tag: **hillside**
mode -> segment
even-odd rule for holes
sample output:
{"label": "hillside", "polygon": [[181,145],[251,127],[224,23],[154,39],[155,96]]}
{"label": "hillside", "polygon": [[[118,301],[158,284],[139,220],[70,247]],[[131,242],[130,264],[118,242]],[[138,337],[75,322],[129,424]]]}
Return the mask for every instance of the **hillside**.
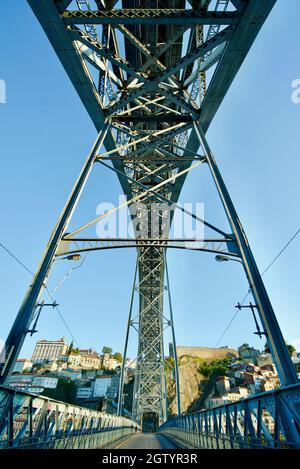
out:
{"label": "hillside", "polygon": [[[231,359],[238,356],[238,352],[234,349],[222,348],[218,349],[197,347],[177,347],[179,367],[180,390],[181,404],[181,412],[193,412],[202,408],[207,397],[211,393],[216,376],[225,374],[226,370],[226,365],[230,363]],[[173,375],[169,374],[168,387],[169,410],[172,415],[176,414],[175,383]]]}

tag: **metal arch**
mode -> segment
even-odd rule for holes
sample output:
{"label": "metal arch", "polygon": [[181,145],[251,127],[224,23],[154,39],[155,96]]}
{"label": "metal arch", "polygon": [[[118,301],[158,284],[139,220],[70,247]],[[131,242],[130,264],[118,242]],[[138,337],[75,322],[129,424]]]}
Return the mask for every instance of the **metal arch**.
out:
{"label": "metal arch", "polygon": [[[220,240],[211,242],[203,241],[209,247],[198,247],[197,245],[198,243],[202,244],[202,241],[181,241],[182,245],[173,245],[169,243],[169,241],[152,241],[145,241],[131,242],[121,241],[113,242],[110,244],[100,246],[88,247],[83,247],[75,249],[65,250],[67,251],[61,250],[56,254],[56,257],[70,256],[78,254],[83,253],[94,251],[108,250],[112,249],[133,248],[153,247],[157,248],[178,249],[213,253],[223,255],[234,258],[239,258],[240,256],[235,252],[231,252],[225,249],[222,249],[222,245],[227,244],[227,241]],[[217,245],[214,249],[213,245]],[[64,242],[62,240],[61,244]],[[99,244],[98,242],[95,243]]]}
{"label": "metal arch", "polygon": [[[175,161],[156,164],[153,160],[163,153],[184,158],[197,152],[199,131],[206,132],[233,79],[275,2],[271,0],[234,1],[235,11],[227,11],[228,0],[218,0],[213,11],[209,8],[212,2],[202,1],[197,9],[184,9],[186,2],[182,0],[164,2],[164,6],[175,7],[166,11],[145,11],[148,3],[143,0],[135,2],[140,11],[131,11],[131,21],[123,10],[119,12],[107,7],[104,12],[79,11],[74,15],[66,10],[71,2],[57,2],[53,0],[28,0],[74,85],[98,131],[102,129],[107,118],[115,118],[126,113],[128,122],[114,122],[105,137],[106,152],[103,157],[111,159],[125,193],[128,197],[142,200],[148,211],[154,192],[159,196],[176,203],[192,161],[186,161],[177,166]],[[165,399],[163,368],[163,323],[164,249],[161,245],[142,246],[137,242],[140,295],[139,326],[140,334],[138,372],[136,383],[136,417],[140,419],[145,409],[154,411],[162,422],[165,417]],[[10,335],[7,360],[2,369],[2,381],[10,370],[20,345],[20,337],[25,335],[32,310],[49,272],[48,265],[43,265],[42,273],[34,281],[35,294],[26,299],[26,322],[24,318],[24,308]],[[114,24],[115,20],[127,22],[127,29],[118,27],[123,43],[119,46]],[[101,89],[94,82],[87,64],[92,64],[99,74]],[[205,70],[216,64],[215,71],[206,89]],[[296,379],[286,358],[284,362],[290,372],[285,374],[286,382]],[[187,31],[190,37],[188,50],[183,53],[183,35]],[[56,251],[50,242],[45,255],[52,261]],[[184,115],[187,122],[170,127],[169,122],[178,120],[178,115]],[[153,338],[158,337],[150,354],[146,361],[147,347]],[[220,429],[213,415],[207,420],[207,424]],[[108,33],[105,22],[112,30],[112,48],[108,42]],[[123,0],[123,6],[130,9],[133,5],[132,0]],[[198,26],[210,25],[207,36]],[[152,215],[163,224],[165,214],[158,218],[159,213]],[[56,227],[57,240],[65,234],[65,225],[58,235]],[[285,353],[280,340],[281,354],[276,358],[280,361]],[[201,88],[201,97],[199,107],[195,100]],[[109,86],[103,86],[103,71]],[[77,26],[72,25],[70,19],[72,15],[77,17],[74,21]],[[135,154],[146,161],[134,161]],[[212,160],[209,155],[208,159],[210,170]],[[197,121],[196,127],[192,125],[192,121]],[[146,116],[138,121],[137,116]],[[122,157],[132,160],[125,162]],[[145,191],[145,183],[150,190]]]}
{"label": "metal arch", "polygon": [[35,307],[45,287],[47,279],[50,273],[59,244],[64,235],[80,197],[83,189],[88,179],[98,152],[102,145],[111,124],[106,123],[99,134],[93,147],[88,157],[64,207],[59,218],[58,222],[51,235],[38,268],[24,298],[17,316],[5,343],[4,350],[4,356],[0,365],[0,383],[4,384],[13,371],[15,363],[30,327],[33,317],[35,311]]}

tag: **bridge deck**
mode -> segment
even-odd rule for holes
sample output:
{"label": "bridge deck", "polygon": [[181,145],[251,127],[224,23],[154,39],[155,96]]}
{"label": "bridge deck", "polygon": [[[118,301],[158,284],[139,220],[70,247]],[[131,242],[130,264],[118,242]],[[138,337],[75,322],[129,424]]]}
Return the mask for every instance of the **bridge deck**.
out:
{"label": "bridge deck", "polygon": [[169,440],[168,438],[161,435],[151,434],[137,434],[139,435],[134,435],[130,437],[124,442],[117,446],[116,449],[175,449],[177,448],[174,443]]}

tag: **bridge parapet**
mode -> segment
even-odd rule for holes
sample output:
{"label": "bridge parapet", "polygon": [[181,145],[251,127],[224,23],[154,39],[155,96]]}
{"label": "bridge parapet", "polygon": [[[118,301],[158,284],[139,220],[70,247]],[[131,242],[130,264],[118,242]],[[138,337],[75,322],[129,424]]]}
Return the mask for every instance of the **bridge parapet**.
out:
{"label": "bridge parapet", "polygon": [[222,449],[269,449],[300,448],[300,383],[249,397],[236,402],[191,414],[179,416],[169,420],[160,427],[159,432],[172,437],[186,446],[193,448]]}
{"label": "bridge parapet", "polygon": [[139,430],[138,425],[128,418],[108,414],[91,409],[61,402],[45,397],[17,390],[7,386],[0,386],[0,449],[24,448],[59,449],[82,449],[108,447],[119,439]]}

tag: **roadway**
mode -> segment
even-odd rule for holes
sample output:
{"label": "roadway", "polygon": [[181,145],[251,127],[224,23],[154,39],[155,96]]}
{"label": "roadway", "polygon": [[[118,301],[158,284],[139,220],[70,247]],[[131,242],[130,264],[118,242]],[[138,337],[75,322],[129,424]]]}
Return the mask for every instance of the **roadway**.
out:
{"label": "roadway", "polygon": [[118,449],[174,449],[179,448],[167,438],[161,435],[144,433],[144,434],[133,435],[127,439],[119,445],[114,448]]}

